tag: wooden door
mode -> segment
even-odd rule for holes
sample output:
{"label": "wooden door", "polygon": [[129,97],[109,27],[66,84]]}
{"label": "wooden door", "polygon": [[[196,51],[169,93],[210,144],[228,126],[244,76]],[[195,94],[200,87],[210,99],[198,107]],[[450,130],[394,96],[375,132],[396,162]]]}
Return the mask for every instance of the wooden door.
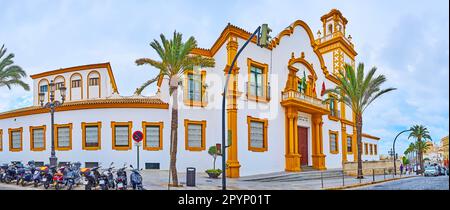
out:
{"label": "wooden door", "polygon": [[307,166],[308,164],[308,155],[309,157],[308,150],[308,128],[300,127],[298,127],[298,130],[299,152],[301,156],[301,166]]}

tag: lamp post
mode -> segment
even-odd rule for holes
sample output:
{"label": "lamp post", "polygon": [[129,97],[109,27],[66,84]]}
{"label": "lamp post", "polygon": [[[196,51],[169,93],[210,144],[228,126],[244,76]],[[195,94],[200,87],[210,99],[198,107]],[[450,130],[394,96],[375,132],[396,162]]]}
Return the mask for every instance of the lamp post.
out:
{"label": "lamp post", "polygon": [[394,175],[398,175],[396,173],[396,162],[397,156],[395,150],[395,144],[397,139],[401,134],[407,132],[411,132],[412,130],[410,129],[406,129],[408,130],[405,130],[399,133],[395,138],[393,144],[392,152],[394,159],[393,157],[394,161]]}
{"label": "lamp post", "polygon": [[[51,155],[49,159],[50,163],[50,166],[56,166],[57,164],[57,158],[55,154],[54,129],[54,114],[56,107],[62,106],[64,103],[66,95],[66,87],[64,87],[63,83],[61,86],[57,87],[57,83],[56,85],[53,80],[52,80],[49,85],[50,91],[50,96],[49,100],[45,105],[44,103],[45,97],[45,93],[41,92],[40,94],[39,92],[39,98],[40,104],[42,108],[45,108],[50,110],[51,118]],[[60,90],[61,98],[61,102],[55,99],[55,93],[57,89]]]}

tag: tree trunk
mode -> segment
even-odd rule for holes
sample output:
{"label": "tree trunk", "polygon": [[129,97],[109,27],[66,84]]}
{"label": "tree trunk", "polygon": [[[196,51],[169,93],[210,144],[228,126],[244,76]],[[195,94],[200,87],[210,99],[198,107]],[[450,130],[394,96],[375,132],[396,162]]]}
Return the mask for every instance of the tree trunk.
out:
{"label": "tree trunk", "polygon": [[171,123],[171,127],[170,158],[170,168],[173,182],[173,186],[177,187],[178,185],[179,187],[177,172],[176,164],[177,158],[177,150],[178,140],[177,142],[178,136],[177,132],[178,126],[178,94],[177,96],[178,91],[178,87],[174,88],[170,87],[173,88],[172,98],[173,102],[172,111]]}
{"label": "tree trunk", "polygon": [[357,147],[358,165],[357,178],[360,179],[365,178],[363,177],[362,156],[362,127],[363,121],[362,123],[362,118],[361,114],[357,114],[356,117],[356,121],[357,139]]}
{"label": "tree trunk", "polygon": [[[419,153],[418,157],[419,156],[420,171],[421,175],[424,171],[424,167],[423,152],[423,148],[420,146],[419,147]],[[420,137],[418,139],[419,145],[421,145],[422,145],[422,141]]]}

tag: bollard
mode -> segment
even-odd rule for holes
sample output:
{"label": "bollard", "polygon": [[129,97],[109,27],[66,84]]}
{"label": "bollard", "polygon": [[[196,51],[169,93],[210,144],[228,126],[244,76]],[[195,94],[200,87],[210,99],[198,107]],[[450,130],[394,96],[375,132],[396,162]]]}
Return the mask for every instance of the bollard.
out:
{"label": "bollard", "polygon": [[375,169],[373,169],[373,182],[375,182]]}
{"label": "bollard", "polygon": [[324,187],[323,176],[323,172],[321,172],[321,182],[322,190]]}

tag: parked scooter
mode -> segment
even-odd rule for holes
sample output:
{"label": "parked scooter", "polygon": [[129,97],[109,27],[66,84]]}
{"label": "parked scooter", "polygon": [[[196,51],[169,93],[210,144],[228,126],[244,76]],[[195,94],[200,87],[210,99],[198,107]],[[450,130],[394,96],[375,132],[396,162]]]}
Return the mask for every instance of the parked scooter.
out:
{"label": "parked scooter", "polygon": [[130,176],[130,182],[133,189],[134,190],[146,190],[143,187],[142,181],[142,177],[140,173],[138,172],[141,170],[133,168],[132,164],[131,166],[130,164],[131,172],[132,172]]}
{"label": "parked scooter", "polygon": [[83,168],[80,170],[83,178],[82,181],[82,182],[85,186],[85,190],[92,190],[93,187],[95,189],[98,183],[98,179],[100,176],[99,172],[98,171],[99,167],[95,167],[93,168]]}
{"label": "parked scooter", "polygon": [[110,167],[102,172],[99,178],[99,185],[101,190],[107,190],[111,188],[112,189],[116,188],[115,187],[114,179],[112,171],[114,167],[113,166],[114,163],[112,162],[110,165]]}
{"label": "parked scooter", "polygon": [[53,182],[53,177],[57,172],[56,166],[47,166],[48,168],[48,170],[45,170],[43,176],[42,174],[42,178],[41,182],[42,182],[45,189],[48,189]]}
{"label": "parked scooter", "polygon": [[33,179],[34,187],[38,187],[39,185],[40,184],[45,182],[46,181],[46,177],[45,177],[49,170],[49,167],[47,166],[41,166],[43,167],[36,168],[36,169],[33,175]]}
{"label": "parked scooter", "polygon": [[3,183],[5,182],[5,178],[7,173],[8,167],[9,167],[8,164],[2,164],[0,167],[0,182]]}
{"label": "parked scooter", "polygon": [[12,162],[12,163],[8,165],[8,167],[6,171],[6,174],[4,174],[4,179],[3,177],[4,182],[8,184],[17,179],[17,163]]}
{"label": "parked scooter", "polygon": [[64,175],[64,173],[65,167],[60,167],[57,171],[53,176],[52,181],[53,179],[53,185],[55,188],[55,190],[58,190],[62,189],[65,184]]}
{"label": "parked scooter", "polygon": [[125,171],[127,167],[125,163],[123,167],[118,169],[116,173],[117,176],[115,181],[116,183],[116,189],[119,190],[126,190],[127,188],[127,180],[128,180],[126,171]]}
{"label": "parked scooter", "polygon": [[29,161],[26,167],[23,168],[23,173],[19,173],[22,175],[18,178],[18,183],[19,183],[23,186],[24,186],[28,183],[30,183],[34,181],[33,179],[33,175],[35,171],[35,168],[34,161]]}

